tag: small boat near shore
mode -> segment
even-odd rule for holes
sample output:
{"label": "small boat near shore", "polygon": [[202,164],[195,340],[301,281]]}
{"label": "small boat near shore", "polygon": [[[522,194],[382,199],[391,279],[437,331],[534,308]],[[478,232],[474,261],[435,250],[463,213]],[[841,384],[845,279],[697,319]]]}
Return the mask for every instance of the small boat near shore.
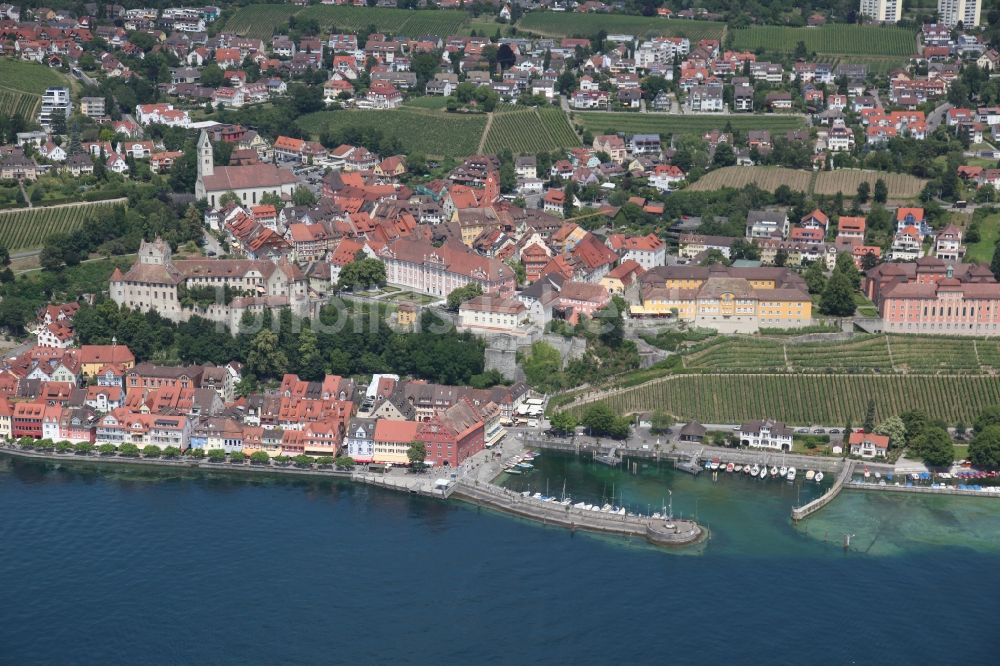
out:
{"label": "small boat near shore", "polygon": [[813,480],[815,475],[815,471],[813,470],[807,470],[806,474],[805,476],[806,480],[812,481]]}
{"label": "small boat near shore", "polygon": [[734,463],[729,462],[726,466],[726,470],[724,470],[728,473],[733,473],[735,468],[735,467]]}
{"label": "small boat near shore", "polygon": [[773,465],[770,469],[770,473],[771,477],[775,477],[777,476],[779,471],[777,467]]}
{"label": "small boat near shore", "polygon": [[760,470],[759,465],[755,463],[750,470],[750,474],[753,476],[758,476]]}
{"label": "small boat near shore", "polygon": [[505,473],[513,475],[519,475],[523,474],[522,470],[515,468],[510,468],[505,470]]}
{"label": "small boat near shore", "polygon": [[743,466],[738,464],[734,466],[734,473],[739,473],[743,471]]}
{"label": "small boat near shore", "polygon": [[822,471],[818,471],[815,476],[814,478],[817,483],[819,483],[823,480],[824,476],[823,472]]}
{"label": "small boat near shore", "polygon": [[748,475],[752,473],[751,465],[748,464],[743,467],[743,473]]}
{"label": "small boat near shore", "polygon": [[768,471],[767,466],[765,465],[760,468],[759,478],[764,479],[767,477]]}
{"label": "small boat near shore", "polygon": [[783,477],[783,478],[787,476],[788,469],[786,466],[782,465],[779,469],[779,476]]}
{"label": "small boat near shore", "polygon": [[797,473],[796,468],[793,466],[788,468],[786,476],[787,481],[792,482],[795,480]]}

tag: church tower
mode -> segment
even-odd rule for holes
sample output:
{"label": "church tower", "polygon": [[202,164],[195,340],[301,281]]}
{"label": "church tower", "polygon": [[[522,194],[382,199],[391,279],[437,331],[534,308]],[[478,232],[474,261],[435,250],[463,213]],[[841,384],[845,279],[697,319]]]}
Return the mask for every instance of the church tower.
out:
{"label": "church tower", "polygon": [[197,145],[198,157],[198,177],[210,176],[214,174],[214,157],[212,145],[206,132],[202,131]]}

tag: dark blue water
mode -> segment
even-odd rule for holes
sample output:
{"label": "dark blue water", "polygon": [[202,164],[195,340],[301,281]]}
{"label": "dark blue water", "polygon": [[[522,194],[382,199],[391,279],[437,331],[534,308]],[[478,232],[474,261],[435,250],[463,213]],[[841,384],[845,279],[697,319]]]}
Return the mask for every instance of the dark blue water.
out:
{"label": "dark blue water", "polygon": [[[1000,555],[987,537],[972,548],[939,540],[893,536],[894,549],[883,552],[866,541],[864,551],[843,553],[838,536],[822,535],[841,523],[797,529],[788,524],[787,508],[800,499],[802,488],[725,478],[716,483],[649,469],[636,476],[591,468],[570,458],[552,458],[526,483],[577,484],[576,494],[601,493],[609,480],[631,503],[652,502],[672,488],[675,512],[690,511],[712,525],[714,539],[703,548],[681,554],[543,528],[455,503],[441,503],[343,483],[236,480],[225,476],[181,476],[15,462],[0,457],[0,662],[13,664],[112,663],[442,663],[583,664],[632,663],[995,664],[1000,662]],[[902,505],[855,492],[845,495],[847,511],[831,510],[831,520],[887,522],[895,515],[927,514],[922,524],[952,529],[963,504]],[[973,507],[988,518],[1000,510],[999,502]]]}

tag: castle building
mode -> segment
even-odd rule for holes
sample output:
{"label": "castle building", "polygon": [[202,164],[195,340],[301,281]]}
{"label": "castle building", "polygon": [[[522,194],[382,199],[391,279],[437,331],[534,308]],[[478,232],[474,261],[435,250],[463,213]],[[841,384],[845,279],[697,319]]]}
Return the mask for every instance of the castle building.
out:
{"label": "castle building", "polygon": [[202,130],[197,146],[198,156],[195,195],[199,199],[206,199],[212,208],[217,207],[219,199],[228,192],[234,193],[244,205],[256,205],[264,195],[292,195],[298,181],[291,172],[279,168],[272,164],[261,163],[241,166],[215,166],[212,144],[206,132]]}
{"label": "castle building", "polygon": [[[143,242],[139,250],[139,260],[124,274],[116,268],[110,279],[111,299],[119,305],[142,311],[155,311],[171,321],[185,321],[194,315],[222,323],[235,330],[245,312],[261,315],[264,310],[289,307],[294,315],[304,317],[310,314],[307,278],[297,266],[285,259],[275,262],[266,260],[224,259],[173,260],[170,245],[159,238],[152,242]],[[212,303],[204,304],[192,297],[192,290],[206,287],[217,291]]]}

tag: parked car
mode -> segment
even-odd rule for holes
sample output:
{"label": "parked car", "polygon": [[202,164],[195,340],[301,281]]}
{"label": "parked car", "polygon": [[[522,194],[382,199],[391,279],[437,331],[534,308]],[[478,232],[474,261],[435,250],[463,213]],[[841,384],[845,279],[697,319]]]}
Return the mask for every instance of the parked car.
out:
{"label": "parked car", "polygon": [[822,434],[826,432],[825,429],[821,428],[814,428],[813,431],[813,433],[818,434]]}

